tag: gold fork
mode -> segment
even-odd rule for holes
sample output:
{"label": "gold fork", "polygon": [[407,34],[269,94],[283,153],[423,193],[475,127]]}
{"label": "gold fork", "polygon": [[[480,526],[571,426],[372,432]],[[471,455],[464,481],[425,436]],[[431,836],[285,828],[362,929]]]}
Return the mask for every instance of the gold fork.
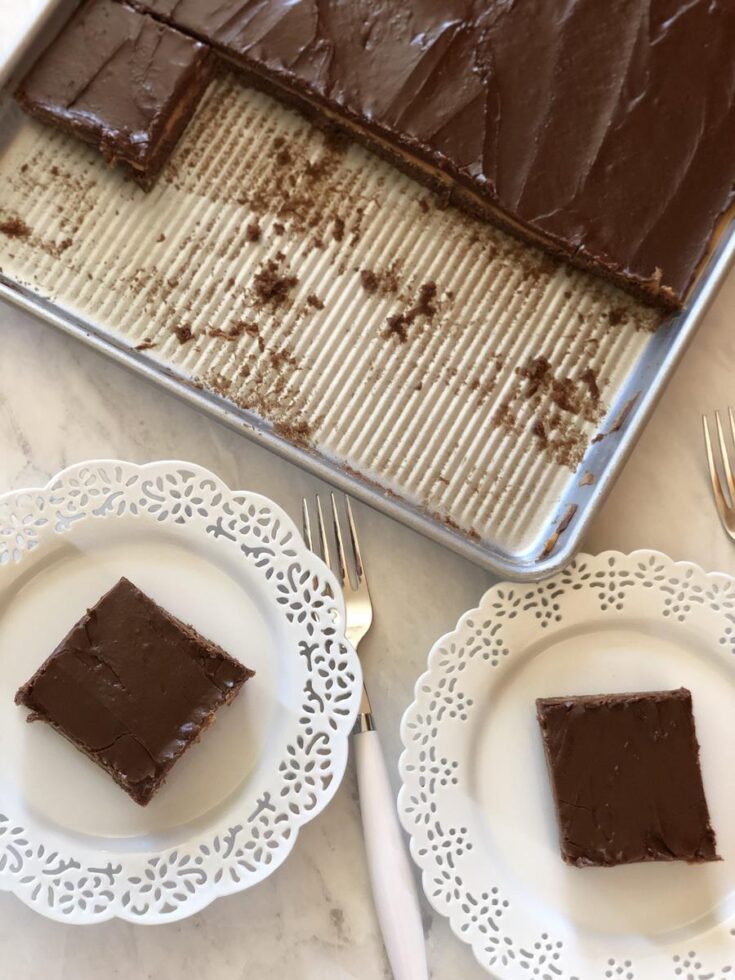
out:
{"label": "gold fork", "polygon": [[[355,759],[364,837],[374,901],[388,958],[395,980],[428,980],[424,937],[419,902],[412,870],[406,851],[393,794],[366,687],[363,685],[360,711],[353,731]],[[356,649],[373,622],[372,604],[349,498],[344,497],[350,546],[345,549],[345,539],[335,497],[331,494],[332,521],[337,555],[336,564],[331,561],[321,500],[316,496],[318,543],[312,534],[308,503],[304,497],[302,505],[304,539],[307,546],[330,566],[340,582],[345,598],[347,639]]]}
{"label": "gold fork", "polygon": [[[716,507],[724,529],[731,539],[735,540],[735,475],[726,442],[719,411],[715,411],[715,420],[719,453],[719,464],[724,474],[727,486],[727,494],[721,482],[718,466],[716,462],[707,417],[703,415],[703,423],[705,446],[710,476]],[[732,408],[728,408],[729,426],[732,440],[735,445],[735,419]]]}

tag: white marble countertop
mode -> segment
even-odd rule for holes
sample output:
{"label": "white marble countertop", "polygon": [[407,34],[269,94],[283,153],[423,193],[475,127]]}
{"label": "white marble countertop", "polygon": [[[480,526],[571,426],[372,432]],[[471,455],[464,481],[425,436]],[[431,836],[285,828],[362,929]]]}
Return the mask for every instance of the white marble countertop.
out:
{"label": "white marble countertop", "polygon": [[[185,922],[152,928],[113,922],[83,929],[45,921],[8,894],[0,894],[0,976],[13,980],[93,980],[112,978],[170,980],[198,976],[213,980],[259,980],[266,977],[307,980],[376,980],[390,976],[375,921],[362,846],[354,776],[351,768],[331,807],[300,834],[295,851],[282,868],[257,889],[222,900]],[[160,458],[191,459],[215,471],[230,485],[261,491],[297,515],[301,496],[316,490],[318,481],[29,316],[0,303],[0,347],[4,371],[0,397],[0,490],[41,484],[69,463],[89,458],[116,457],[139,462]],[[735,573],[735,551],[718,526],[703,463],[700,412],[735,403],[735,273],[726,284],[587,539],[586,550],[656,548],[711,569]],[[365,669],[394,781],[397,787],[398,725],[433,640],[454,625],[460,613],[475,604],[492,579],[486,572],[365,507],[359,507],[359,518],[378,616],[363,649]],[[446,922],[424,907],[430,966],[434,980],[474,980],[484,976],[467,947],[453,937]]]}

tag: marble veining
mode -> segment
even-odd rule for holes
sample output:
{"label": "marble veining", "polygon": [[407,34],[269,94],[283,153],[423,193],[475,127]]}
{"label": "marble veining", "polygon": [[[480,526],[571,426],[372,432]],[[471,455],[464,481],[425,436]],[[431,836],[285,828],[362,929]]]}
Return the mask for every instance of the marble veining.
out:
{"label": "marble veining", "polygon": [[[0,975],[11,980],[97,980],[101,977],[167,980],[199,975],[211,980],[296,980],[381,980],[390,976],[373,912],[363,850],[354,774],[352,767],[329,810],[301,833],[294,853],[272,878],[249,892],[222,899],[198,915],[180,923],[148,929],[114,921],[84,930],[44,920],[9,895],[0,894]],[[0,341],[5,369],[0,387],[0,490],[37,485],[71,462],[94,457],[119,457],[139,462],[159,458],[191,459],[217,472],[229,483],[268,494],[296,516],[301,496],[319,488],[316,480],[27,315],[0,304]],[[735,359],[731,328],[735,319],[735,273],[731,275],[583,546],[586,550],[656,548],[709,569],[735,573],[735,551],[719,528],[711,501],[701,444],[699,412],[725,406],[731,401]],[[453,627],[460,613],[475,604],[492,579],[486,572],[359,504],[356,509],[378,614],[374,628],[364,645],[364,663],[394,785],[397,789],[398,723],[434,638]],[[446,924],[423,903],[432,980],[480,980],[485,975]]]}

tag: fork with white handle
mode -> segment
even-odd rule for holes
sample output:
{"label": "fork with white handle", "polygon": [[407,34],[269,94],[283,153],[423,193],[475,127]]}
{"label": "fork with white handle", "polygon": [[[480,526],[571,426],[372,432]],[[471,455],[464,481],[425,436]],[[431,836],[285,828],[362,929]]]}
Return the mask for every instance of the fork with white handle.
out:
{"label": "fork with white handle", "polygon": [[[719,452],[719,466],[724,473],[727,490],[723,486],[719,473],[707,418],[703,416],[705,447],[715,503],[722,525],[730,538],[735,541],[735,476],[719,412],[715,412],[715,420],[717,435],[717,445]],[[731,407],[728,411],[730,433],[733,444],[735,445],[735,418]]]}
{"label": "fork with white handle", "polygon": [[[366,688],[364,687],[353,740],[364,837],[374,901],[388,958],[395,980],[428,980],[425,945],[419,902],[413,874],[400,827],[395,800],[390,783]],[[346,637],[356,649],[372,625],[373,611],[349,499],[344,498],[350,544],[347,550],[334,494],[330,496],[337,559],[332,569],[338,577],[344,593],[346,609]],[[316,495],[316,507],[318,540],[313,540],[307,499],[303,498],[303,532],[307,547],[321,556],[327,565],[332,565],[320,497]]]}

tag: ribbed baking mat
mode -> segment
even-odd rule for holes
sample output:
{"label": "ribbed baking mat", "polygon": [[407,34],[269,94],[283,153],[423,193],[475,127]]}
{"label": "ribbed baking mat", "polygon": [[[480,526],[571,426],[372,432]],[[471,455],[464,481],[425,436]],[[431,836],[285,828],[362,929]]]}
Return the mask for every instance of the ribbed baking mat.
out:
{"label": "ribbed baking mat", "polygon": [[360,147],[338,141],[232,75],[223,73],[214,83],[156,188],[147,195],[119,173],[106,170],[98,154],[75,140],[23,119],[13,105],[4,107],[5,144],[0,156],[0,270],[3,276],[116,337],[158,362],[266,420],[283,439],[337,462],[345,471],[397,496],[511,564],[531,563],[547,552],[568,486],[593,480],[579,464],[590,441],[611,422],[605,420],[655,330],[658,315],[604,283],[555,261],[457,210]]}

